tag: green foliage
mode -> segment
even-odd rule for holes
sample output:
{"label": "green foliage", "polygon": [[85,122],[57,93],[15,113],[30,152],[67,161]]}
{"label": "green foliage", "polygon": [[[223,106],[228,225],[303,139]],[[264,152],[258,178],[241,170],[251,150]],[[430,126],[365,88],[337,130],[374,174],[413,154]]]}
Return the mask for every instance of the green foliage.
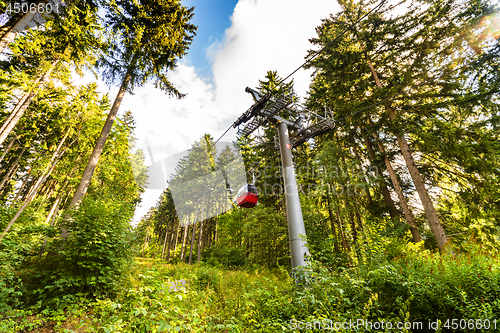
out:
{"label": "green foliage", "polygon": [[[282,214],[271,207],[266,207],[263,205],[259,205],[250,210],[238,208],[233,209],[230,213],[221,216],[218,221],[218,229],[219,241],[214,247],[211,253],[212,258],[225,267],[246,266],[257,266],[275,267],[278,265],[288,265],[287,240],[287,234],[286,223]],[[250,252],[250,245],[252,249]]]}
{"label": "green foliage", "polygon": [[152,1],[148,0],[140,2],[124,0],[117,0],[110,3],[107,9],[105,24],[109,31],[106,55],[97,63],[103,70],[103,78],[110,83],[123,80],[127,71],[132,75],[128,88],[131,92],[134,87],[143,85],[148,81],[153,81],[156,87],[171,95],[179,97],[183,96],[167,78],[167,73],[175,68],[177,60],[185,55],[195,35],[196,27],[189,22],[193,16],[194,7],[186,8],[177,0]]}
{"label": "green foliage", "polygon": [[[24,282],[22,274],[20,274],[25,267],[32,262],[39,253],[42,239],[45,235],[54,236],[55,228],[46,227],[42,225],[44,218],[44,213],[30,206],[19,219],[17,224],[14,224],[6,238],[0,244],[0,313],[22,305],[25,299],[24,290]],[[3,229],[17,211],[17,206],[6,207],[0,205],[0,229]],[[40,203],[39,199],[34,203]]]}
{"label": "green foliage", "polygon": [[79,208],[61,221],[63,225],[71,231],[67,239],[56,239],[52,242],[47,257],[37,265],[37,270],[28,275],[28,288],[32,289],[33,296],[28,300],[32,303],[36,303],[38,308],[63,308],[76,300],[79,295],[86,295],[90,299],[114,294],[123,287],[124,277],[131,264],[131,257],[130,244],[131,236],[129,222],[133,212],[130,207],[110,198],[106,199],[86,196]]}
{"label": "green foliage", "polygon": [[[488,254],[478,245],[471,246],[470,251],[462,253],[435,254],[423,249],[421,244],[407,244],[401,242],[386,244],[364,264],[332,272],[325,266],[316,261],[311,262],[309,269],[302,272],[302,283],[294,283],[285,270],[270,271],[265,269],[241,271],[222,269],[203,264],[189,265],[182,263],[175,265],[164,264],[161,260],[139,259],[136,266],[130,266],[129,282],[113,298],[102,295],[93,302],[83,305],[87,313],[91,308],[92,318],[73,308],[68,310],[66,314],[58,313],[60,324],[56,324],[57,311],[36,318],[38,323],[51,319],[58,328],[70,322],[78,322],[99,332],[159,332],[163,331],[202,332],[248,331],[273,332],[315,325],[307,331],[319,331],[318,327],[333,327],[334,323],[354,321],[359,326],[353,331],[366,332],[390,332],[395,330],[370,328],[368,323],[384,322],[395,327],[399,322],[411,324],[414,329],[402,327],[399,332],[418,331],[419,324],[425,329],[429,323],[446,318],[476,318],[494,320],[500,315],[500,268],[497,258]],[[186,279],[186,284],[178,287],[178,291],[171,291],[169,283]],[[337,329],[341,332],[351,332],[353,329]],[[445,331],[441,320],[440,331]]]}

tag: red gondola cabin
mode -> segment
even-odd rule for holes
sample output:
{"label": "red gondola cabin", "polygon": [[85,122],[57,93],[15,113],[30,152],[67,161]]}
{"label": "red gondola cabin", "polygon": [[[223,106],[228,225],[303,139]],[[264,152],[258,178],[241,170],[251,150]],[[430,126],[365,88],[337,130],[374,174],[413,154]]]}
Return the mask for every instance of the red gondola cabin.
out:
{"label": "red gondola cabin", "polygon": [[237,194],[236,201],[237,204],[241,207],[247,208],[251,208],[255,206],[257,204],[258,200],[258,196],[256,187],[252,184],[246,184],[240,188]]}

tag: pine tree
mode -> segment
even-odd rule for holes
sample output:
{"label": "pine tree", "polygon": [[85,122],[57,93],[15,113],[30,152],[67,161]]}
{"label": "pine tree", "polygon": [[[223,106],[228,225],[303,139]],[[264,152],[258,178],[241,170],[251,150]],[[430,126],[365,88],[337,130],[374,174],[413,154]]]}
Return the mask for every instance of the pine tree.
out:
{"label": "pine tree", "polygon": [[184,56],[193,38],[196,27],[188,22],[193,17],[193,8],[188,9],[182,6],[178,0],[146,1],[139,3],[125,0],[114,2],[106,16],[107,30],[116,32],[114,40],[110,40],[110,49],[108,54],[101,59],[100,65],[104,70],[104,78],[109,82],[121,81],[120,89],[114,101],[100,136],[96,143],[80,183],[70,204],[71,207],[76,205],[85,195],[111,129],[122,100],[126,91],[132,91],[134,87],[142,85],[152,79],[156,86],[171,95],[179,97],[184,96],[169,82],[166,73],[175,68],[177,59]]}

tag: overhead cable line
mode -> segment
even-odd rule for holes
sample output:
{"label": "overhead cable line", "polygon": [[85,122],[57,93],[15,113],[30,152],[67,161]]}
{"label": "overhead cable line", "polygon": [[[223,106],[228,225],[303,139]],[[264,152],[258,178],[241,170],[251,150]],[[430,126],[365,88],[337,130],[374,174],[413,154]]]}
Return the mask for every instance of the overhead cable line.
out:
{"label": "overhead cable line", "polygon": [[[483,59],[488,57],[490,54],[483,54],[482,56],[468,64],[459,67],[444,73],[440,76],[431,78],[420,83],[406,88],[411,90],[425,85],[439,79],[471,66],[477,63],[480,63]],[[362,112],[377,106],[385,102],[404,94],[409,94],[403,91],[399,92],[367,106],[353,112],[341,118],[332,121],[335,123],[335,124]],[[271,158],[266,158],[246,172],[246,175],[254,171],[263,164]]]}
{"label": "overhead cable line", "polygon": [[320,54],[327,48],[332,44],[340,39],[346,32],[350,30],[356,25],[373,12],[384,4],[387,0],[382,0],[379,4],[348,27],[344,29],[341,33],[322,48],[314,54],[308,59],[300,66],[292,72],[286,77],[280,81],[277,85],[278,86],[280,85],[298,71]]}
{"label": "overhead cable line", "polygon": [[[388,0],[382,0],[379,4],[345,29],[336,37],[322,48],[311,56],[301,65],[293,71],[287,76],[283,79],[278,82],[277,86],[279,86],[298,71],[320,54],[328,47],[332,44],[340,39],[343,35],[366,17],[384,4]],[[271,96],[271,93],[266,95],[251,108],[250,116],[251,116],[259,111]],[[235,127],[233,123],[226,131],[225,131],[215,143],[218,143],[221,138],[233,127]]]}
{"label": "overhead cable line", "polygon": [[[459,67],[444,73],[437,77],[430,78],[420,83],[406,88],[410,90],[420,87],[439,79],[471,66],[482,61],[486,58],[490,56],[489,54],[483,54],[482,56],[468,64]],[[335,124],[362,112],[382,104],[385,102],[404,94],[409,94],[402,90],[399,92],[385,98],[379,101],[357,110],[343,117],[338,119],[334,119],[333,122]],[[296,72],[315,57],[321,53],[325,48],[329,46],[343,34],[346,32],[343,30],[342,34],[337,37],[326,45],[320,50],[310,58],[301,66],[294,71],[284,79],[280,81],[279,85],[280,84]],[[269,159],[265,159],[257,165],[253,167],[245,173],[248,174],[254,171]],[[367,14],[351,25],[351,27],[356,24],[374,10],[382,5],[386,0],[383,0],[380,4]],[[233,126],[230,126],[215,143],[217,143],[229,130]]]}

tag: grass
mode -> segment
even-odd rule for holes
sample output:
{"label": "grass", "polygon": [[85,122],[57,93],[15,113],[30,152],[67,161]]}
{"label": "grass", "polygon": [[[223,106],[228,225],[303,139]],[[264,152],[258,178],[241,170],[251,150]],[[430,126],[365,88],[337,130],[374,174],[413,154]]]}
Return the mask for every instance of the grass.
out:
{"label": "grass", "polygon": [[[269,332],[290,331],[292,322],[310,322],[327,319],[337,322],[347,322],[352,319],[374,322],[409,323],[426,323],[441,320],[440,327],[436,332],[443,332],[444,318],[466,319],[473,318],[493,322],[500,319],[500,270],[497,257],[474,249],[466,253],[441,255],[424,250],[418,244],[407,244],[399,252],[398,256],[371,262],[354,268],[331,271],[317,263],[312,263],[314,271],[312,282],[304,286],[294,284],[286,270],[231,270],[213,267],[203,263],[192,265],[182,264],[167,264],[159,260],[137,258],[128,278],[129,282],[116,297],[89,301],[83,299],[68,309],[39,314],[18,309],[16,325],[7,330],[1,326],[6,321],[0,321],[0,332],[213,332]],[[169,290],[168,282],[182,279],[188,282],[185,289],[175,293]],[[375,332],[379,330],[360,328],[358,332]],[[473,332],[477,330],[468,329],[460,331]],[[399,332],[410,332],[405,329]]]}
{"label": "grass", "polygon": [[[224,270],[201,264],[192,265],[182,264],[171,265],[155,259],[137,258],[135,267],[130,273],[130,284],[115,299],[104,299],[89,303],[82,302],[81,308],[77,306],[64,312],[32,315],[28,312],[20,313],[16,325],[10,328],[9,332],[184,332],[208,332],[212,331],[225,332],[240,331],[240,327],[253,327],[256,314],[255,294],[267,297],[289,287],[291,282],[285,271],[271,272],[267,270],[254,271]],[[183,279],[189,281],[183,291],[173,292],[168,289],[167,282]]]}

